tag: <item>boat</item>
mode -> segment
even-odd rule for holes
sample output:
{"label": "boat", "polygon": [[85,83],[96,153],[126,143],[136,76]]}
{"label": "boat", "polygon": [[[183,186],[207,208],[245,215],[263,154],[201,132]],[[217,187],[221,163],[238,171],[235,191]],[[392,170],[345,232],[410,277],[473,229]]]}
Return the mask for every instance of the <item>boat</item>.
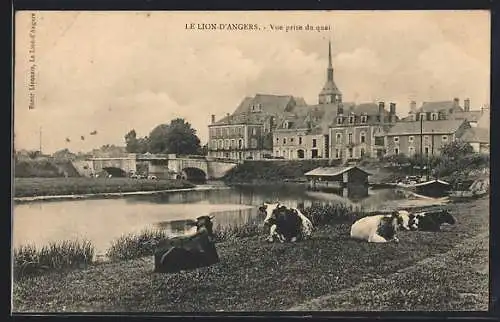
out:
{"label": "boat", "polygon": [[489,194],[489,179],[485,178],[481,178],[483,179],[469,180],[465,181],[459,184],[457,190],[453,190],[449,192],[449,196],[451,200],[456,201],[465,201],[480,198]]}
{"label": "boat", "polygon": [[413,181],[398,182],[395,186],[402,189],[407,190],[418,196],[434,198],[443,198],[448,196],[451,185],[447,182],[439,179],[426,180],[422,177],[420,181],[421,182]]}

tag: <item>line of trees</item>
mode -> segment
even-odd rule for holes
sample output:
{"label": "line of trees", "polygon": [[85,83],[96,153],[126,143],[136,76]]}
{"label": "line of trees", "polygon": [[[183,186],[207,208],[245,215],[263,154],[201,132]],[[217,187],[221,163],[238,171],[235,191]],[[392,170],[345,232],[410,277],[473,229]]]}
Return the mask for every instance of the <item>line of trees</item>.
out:
{"label": "line of trees", "polygon": [[148,136],[142,137],[138,137],[134,128],[125,135],[126,151],[130,153],[143,153],[166,154],[193,155],[197,154],[202,155],[207,155],[207,146],[201,146],[199,137],[196,134],[196,130],[192,128],[191,124],[182,118],[176,118],[168,124],[161,124],[157,126],[150,132]]}

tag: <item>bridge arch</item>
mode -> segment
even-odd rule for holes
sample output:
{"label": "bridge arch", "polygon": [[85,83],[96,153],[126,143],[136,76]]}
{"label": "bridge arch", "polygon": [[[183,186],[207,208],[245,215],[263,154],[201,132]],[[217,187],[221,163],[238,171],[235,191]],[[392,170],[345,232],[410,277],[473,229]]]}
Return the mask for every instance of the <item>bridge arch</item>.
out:
{"label": "bridge arch", "polygon": [[183,179],[194,182],[198,183],[202,183],[206,182],[207,178],[207,173],[203,170],[199,168],[195,167],[186,167],[182,169],[182,175]]}
{"label": "bridge arch", "polygon": [[112,175],[112,177],[127,177],[127,172],[124,170],[120,168],[116,167],[103,167],[102,169],[107,172],[107,173]]}

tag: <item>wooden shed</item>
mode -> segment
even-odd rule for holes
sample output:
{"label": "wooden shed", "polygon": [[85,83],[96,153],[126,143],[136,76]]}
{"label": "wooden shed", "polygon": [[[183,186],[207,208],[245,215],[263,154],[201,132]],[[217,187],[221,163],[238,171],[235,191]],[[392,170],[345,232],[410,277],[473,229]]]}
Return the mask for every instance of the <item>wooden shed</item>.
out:
{"label": "wooden shed", "polygon": [[305,176],[308,180],[310,188],[314,190],[321,190],[331,188],[335,188],[366,187],[368,190],[368,176],[371,174],[356,166],[350,166],[348,167],[320,167],[305,173]]}

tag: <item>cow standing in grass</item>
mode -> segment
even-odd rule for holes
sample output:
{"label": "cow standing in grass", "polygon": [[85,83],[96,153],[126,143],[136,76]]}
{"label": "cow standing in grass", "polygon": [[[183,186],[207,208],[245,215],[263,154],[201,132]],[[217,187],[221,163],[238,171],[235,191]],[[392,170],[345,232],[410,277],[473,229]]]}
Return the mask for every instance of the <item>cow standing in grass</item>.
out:
{"label": "cow standing in grass", "polygon": [[415,231],[416,230],[425,231],[441,231],[441,227],[443,224],[454,225],[456,222],[455,218],[450,214],[448,210],[442,209],[443,210],[426,211],[415,213],[411,221],[412,226],[416,227]]}
{"label": "cow standing in grass", "polygon": [[213,224],[211,220],[214,217],[202,216],[196,219],[191,225],[196,226],[196,233],[192,235],[175,237],[164,240],[158,244],[154,253],[155,268],[155,272],[164,273],[171,273],[203,267],[209,266],[219,262],[219,257],[215,245],[215,239],[213,233]]}
{"label": "cow standing in grass", "polygon": [[403,217],[407,212],[401,211],[394,211],[392,214],[367,216],[356,221],[351,227],[350,235],[352,239],[363,240],[372,243],[384,243],[392,241],[399,242],[399,240],[396,235],[398,230],[401,228],[405,230],[410,230],[404,226]]}
{"label": "cow standing in grass", "polygon": [[303,240],[310,239],[312,234],[313,228],[312,222],[299,210],[296,208],[289,208],[279,203],[265,203],[259,207],[259,212],[265,215],[264,225],[270,227],[270,232],[267,241],[272,242],[276,239],[282,242],[288,241],[295,242],[299,240]]}

